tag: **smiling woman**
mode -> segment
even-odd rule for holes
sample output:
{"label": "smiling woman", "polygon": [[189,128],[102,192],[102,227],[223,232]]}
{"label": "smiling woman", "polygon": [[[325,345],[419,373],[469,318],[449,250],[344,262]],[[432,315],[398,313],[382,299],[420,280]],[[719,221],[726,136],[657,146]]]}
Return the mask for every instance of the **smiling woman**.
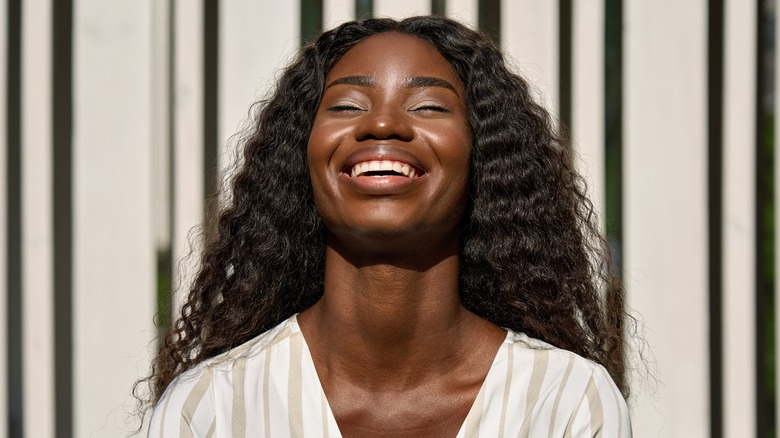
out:
{"label": "smiling woman", "polygon": [[[435,48],[417,37],[397,32],[386,32],[367,38],[348,51],[334,66],[326,78],[324,91],[308,141],[308,159],[316,208],[327,230],[331,245],[351,245],[350,253],[361,253],[360,248],[372,248],[366,255],[370,257],[379,247],[379,239],[395,246],[401,259],[410,259],[409,248],[415,247],[419,256],[427,250],[446,248],[456,256],[460,232],[457,228],[466,205],[471,143],[463,86],[452,66]],[[386,250],[381,257],[389,257]]]}
{"label": "smiling woman", "polygon": [[622,289],[610,276],[607,256],[568,146],[556,136],[547,113],[531,99],[526,82],[506,68],[501,53],[487,37],[445,18],[417,17],[401,21],[374,19],[347,23],[318,37],[284,72],[274,96],[262,105],[232,189],[232,203],[220,215],[218,236],[207,247],[200,272],[180,317],[155,362],[151,381],[154,407],[150,437],[202,436],[493,437],[631,436],[623,382]]}

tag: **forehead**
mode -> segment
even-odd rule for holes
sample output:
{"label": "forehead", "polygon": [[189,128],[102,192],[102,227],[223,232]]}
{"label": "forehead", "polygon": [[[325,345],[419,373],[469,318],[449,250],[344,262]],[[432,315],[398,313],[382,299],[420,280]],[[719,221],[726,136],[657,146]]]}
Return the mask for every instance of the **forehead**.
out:
{"label": "forehead", "polygon": [[401,75],[407,77],[429,76],[442,78],[452,82],[458,87],[462,87],[455,71],[451,64],[432,46],[418,37],[396,32],[387,32],[372,36],[359,43],[347,51],[331,70],[328,75],[328,80],[335,79],[342,76],[363,75],[378,77],[390,75]]}

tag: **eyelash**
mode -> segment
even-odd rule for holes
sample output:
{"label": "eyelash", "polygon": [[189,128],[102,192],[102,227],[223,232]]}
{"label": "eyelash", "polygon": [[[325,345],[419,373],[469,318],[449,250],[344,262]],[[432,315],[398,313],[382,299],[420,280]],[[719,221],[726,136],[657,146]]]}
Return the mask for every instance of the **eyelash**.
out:
{"label": "eyelash", "polygon": [[449,109],[446,108],[441,106],[433,105],[425,105],[414,109],[413,111],[431,111],[445,113],[449,112]]}
{"label": "eyelash", "polygon": [[356,111],[361,111],[361,108],[357,107],[358,106],[346,105],[335,105],[337,106],[329,107],[328,110],[334,112]]}
{"label": "eyelash", "polygon": [[[441,106],[431,105],[426,105],[412,109],[412,111],[431,111],[435,112],[446,113],[450,110]],[[332,107],[328,108],[329,111],[336,112],[348,112],[361,111],[362,109],[358,107],[349,105],[337,105]]]}

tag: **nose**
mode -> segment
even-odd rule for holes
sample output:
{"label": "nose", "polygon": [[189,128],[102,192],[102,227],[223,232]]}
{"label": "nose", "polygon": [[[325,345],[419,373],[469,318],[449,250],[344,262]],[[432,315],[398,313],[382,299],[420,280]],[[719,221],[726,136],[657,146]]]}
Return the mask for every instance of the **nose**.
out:
{"label": "nose", "polygon": [[402,141],[411,141],[414,137],[414,130],[407,115],[404,110],[384,107],[375,107],[362,117],[360,122],[355,128],[355,137],[357,141],[394,139]]}

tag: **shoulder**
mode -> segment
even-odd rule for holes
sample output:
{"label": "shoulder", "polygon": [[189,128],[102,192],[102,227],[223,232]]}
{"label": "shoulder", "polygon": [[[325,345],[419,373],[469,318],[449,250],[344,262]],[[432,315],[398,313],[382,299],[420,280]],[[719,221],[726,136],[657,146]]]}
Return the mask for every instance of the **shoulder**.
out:
{"label": "shoulder", "polygon": [[[521,333],[509,331],[506,342],[508,344],[505,354],[508,361],[521,373],[527,374],[541,385],[556,385],[571,386],[576,384],[577,387],[585,385],[591,379],[604,379],[614,387],[614,383],[604,367],[573,352],[556,347],[548,343]],[[619,392],[615,386],[615,392]]]}
{"label": "shoulder", "polygon": [[224,400],[231,400],[234,387],[234,376],[239,374],[243,377],[243,373],[235,373],[234,370],[243,370],[247,365],[257,361],[261,361],[282,344],[299,332],[293,316],[272,329],[263,333],[247,342],[224,353],[204,361],[176,377],[163,394],[154,408],[150,422],[149,436],[177,437],[181,435],[186,436],[206,436],[213,433],[218,418],[223,415],[230,415],[229,406],[225,406]]}
{"label": "shoulder", "polygon": [[572,436],[607,437],[627,437],[631,435],[627,404],[605,367],[576,354],[523,334],[509,331],[501,360],[497,360],[498,365],[506,374],[505,388],[511,389],[511,394],[505,398],[507,403],[514,396],[515,400],[510,404],[521,411],[516,413],[524,419],[529,436],[562,436],[570,432]]}

